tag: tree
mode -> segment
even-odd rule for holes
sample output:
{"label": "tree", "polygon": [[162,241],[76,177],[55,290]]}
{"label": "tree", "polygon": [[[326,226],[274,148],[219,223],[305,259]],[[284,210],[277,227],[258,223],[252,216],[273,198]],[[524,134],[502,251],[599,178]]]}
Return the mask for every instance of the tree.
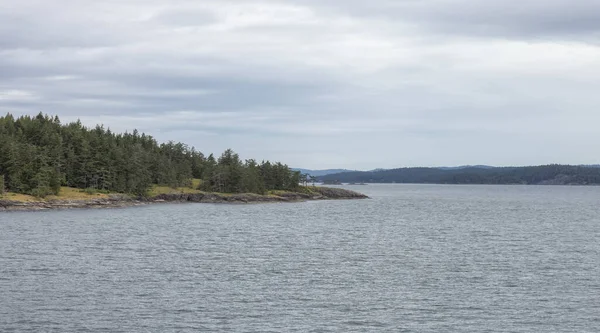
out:
{"label": "tree", "polygon": [[264,182],[261,178],[260,168],[256,161],[252,159],[245,161],[243,174],[242,181],[242,192],[249,193],[253,193],[264,194],[265,190]]}
{"label": "tree", "polygon": [[34,117],[26,116],[15,118],[9,114],[0,118],[0,175],[7,190],[43,197],[50,194],[58,194],[62,185],[82,189],[92,189],[144,195],[153,184],[175,187],[191,186],[192,178],[201,179],[200,190],[236,193],[244,192],[261,193],[272,190],[292,190],[298,187],[301,174],[291,171],[287,165],[265,161],[260,164],[251,159],[244,161],[232,150],[228,148],[217,160],[211,153],[206,159],[202,153],[182,143],[170,142],[160,144],[152,137],[136,130],[130,133],[116,134],[100,125],[90,128],[84,127],[80,120],[67,124],[61,124],[57,116],[51,117],[40,113]]}
{"label": "tree", "polygon": [[310,176],[309,174],[301,174],[300,177],[300,182],[301,182],[303,186],[307,186],[308,181]]}

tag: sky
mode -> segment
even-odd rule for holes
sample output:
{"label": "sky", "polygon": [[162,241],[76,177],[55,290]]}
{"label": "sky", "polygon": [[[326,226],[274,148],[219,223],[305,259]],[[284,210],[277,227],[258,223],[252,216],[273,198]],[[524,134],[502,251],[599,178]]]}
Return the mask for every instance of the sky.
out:
{"label": "sky", "polygon": [[233,148],[241,157],[281,161],[291,166],[316,169],[337,168],[360,169],[478,164],[501,165],[532,165],[554,163],[591,164],[600,163],[600,0],[291,0],[284,1],[225,0],[75,0],[0,0],[0,113],[58,115],[63,123],[80,119],[88,127],[100,123],[116,132],[137,130],[150,134],[160,142],[171,140],[184,142],[207,154]]}

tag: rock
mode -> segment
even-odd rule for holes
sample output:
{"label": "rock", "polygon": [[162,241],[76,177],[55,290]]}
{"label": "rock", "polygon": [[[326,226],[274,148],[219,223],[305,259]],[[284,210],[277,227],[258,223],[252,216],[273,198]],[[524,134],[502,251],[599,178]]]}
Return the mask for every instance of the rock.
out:
{"label": "rock", "polygon": [[101,208],[135,206],[150,203],[181,202],[208,203],[226,203],[233,204],[291,202],[314,200],[349,199],[364,199],[369,197],[362,194],[348,190],[335,188],[317,187],[311,187],[312,194],[293,192],[282,192],[275,195],[239,194],[199,193],[185,194],[181,193],[171,194],[163,194],[150,198],[141,198],[135,199],[129,196],[120,194],[112,194],[107,198],[97,198],[86,200],[56,200],[29,202],[20,202],[8,200],[0,200],[0,211],[25,210],[61,209],[82,208]]}

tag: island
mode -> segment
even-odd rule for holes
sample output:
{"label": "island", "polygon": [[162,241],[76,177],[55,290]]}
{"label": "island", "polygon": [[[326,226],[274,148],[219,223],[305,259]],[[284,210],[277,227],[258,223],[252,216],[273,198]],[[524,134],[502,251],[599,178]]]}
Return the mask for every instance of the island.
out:
{"label": "island", "polygon": [[0,210],[18,210],[97,207],[115,207],[167,202],[235,203],[282,202],[335,199],[361,199],[367,197],[352,191],[313,186],[309,186],[300,173],[279,162],[263,161],[259,162],[253,159],[242,160],[233,150],[228,149],[216,158],[213,154],[206,155],[183,143],[173,142],[159,143],[151,136],[136,130],[130,133],[114,133],[100,124],[90,129],[78,121],[62,125],[58,116],[51,116],[40,113],[36,116],[23,116],[16,118],[10,114],[0,118]]}

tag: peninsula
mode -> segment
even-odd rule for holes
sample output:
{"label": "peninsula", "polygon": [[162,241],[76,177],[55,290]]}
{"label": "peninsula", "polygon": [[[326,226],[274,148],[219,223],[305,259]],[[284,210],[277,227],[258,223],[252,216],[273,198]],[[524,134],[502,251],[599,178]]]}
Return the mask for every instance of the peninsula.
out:
{"label": "peninsula", "polygon": [[116,134],[100,125],[89,129],[78,121],[63,125],[57,116],[49,116],[41,113],[34,117],[26,116],[16,118],[9,114],[0,118],[0,210],[20,210],[95,207],[114,207],[163,202],[199,202],[224,203],[281,202],[333,199],[358,199],[367,197],[352,191],[311,186],[302,186],[302,174],[279,162],[261,161],[250,159],[243,160],[229,148],[218,157],[211,154],[207,156],[186,144],[173,142],[159,143],[151,136],[135,130],[131,133]]}
{"label": "peninsula", "polygon": [[199,203],[232,204],[271,203],[284,203],[321,200],[367,199],[368,196],[352,191],[338,188],[316,187],[302,187],[294,191],[272,191],[267,194],[241,193],[218,193],[204,192],[187,188],[171,188],[156,186],[148,196],[141,196],[113,193],[93,193],[72,188],[62,188],[60,194],[41,198],[23,194],[7,193],[0,195],[0,211],[31,211],[55,209],[92,208],[114,208],[163,203]]}

